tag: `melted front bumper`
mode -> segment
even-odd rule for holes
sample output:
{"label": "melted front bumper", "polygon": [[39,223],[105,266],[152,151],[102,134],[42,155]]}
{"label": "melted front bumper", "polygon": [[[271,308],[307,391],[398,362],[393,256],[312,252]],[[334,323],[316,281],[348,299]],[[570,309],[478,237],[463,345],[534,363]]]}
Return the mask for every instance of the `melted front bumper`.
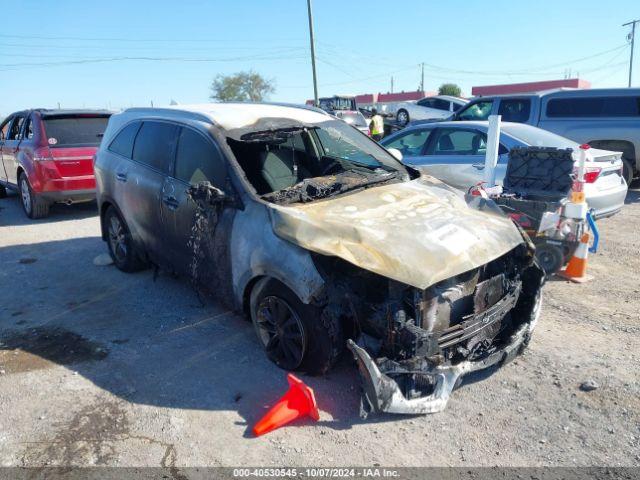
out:
{"label": "melted front bumper", "polygon": [[453,365],[441,365],[419,371],[422,375],[431,376],[434,386],[432,393],[427,396],[409,399],[404,396],[396,381],[381,371],[375,360],[361,347],[351,340],[348,340],[348,346],[356,360],[362,381],[363,392],[362,393],[361,416],[365,417],[372,412],[378,413],[383,412],[401,414],[423,414],[440,412],[445,408],[452,392],[465,374],[495,366],[500,366],[513,360],[526,346],[539,317],[541,305],[541,297],[540,292],[531,312],[529,320],[521,325],[510,337],[502,348],[479,360],[473,361],[463,361]]}

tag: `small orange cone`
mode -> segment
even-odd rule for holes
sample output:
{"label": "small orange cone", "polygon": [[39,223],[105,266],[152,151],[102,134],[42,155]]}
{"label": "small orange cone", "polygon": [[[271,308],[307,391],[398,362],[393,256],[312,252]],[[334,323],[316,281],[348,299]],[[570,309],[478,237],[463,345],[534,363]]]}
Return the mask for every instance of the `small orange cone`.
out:
{"label": "small orange cone", "polygon": [[309,416],[318,422],[319,414],[313,390],[292,374],[288,374],[287,378],[290,387],[288,391],[253,428],[254,433],[257,437],[291,422],[298,418]]}
{"label": "small orange cone", "polygon": [[557,273],[558,275],[571,281],[577,283],[583,283],[593,278],[586,273],[587,269],[588,245],[590,237],[588,233],[586,233],[582,236],[581,241],[566,267],[566,268]]}

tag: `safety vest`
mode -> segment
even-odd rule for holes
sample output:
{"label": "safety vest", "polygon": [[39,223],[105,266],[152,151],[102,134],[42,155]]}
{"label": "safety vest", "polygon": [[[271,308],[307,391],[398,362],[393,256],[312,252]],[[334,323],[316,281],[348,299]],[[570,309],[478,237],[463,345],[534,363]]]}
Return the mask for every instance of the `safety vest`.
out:
{"label": "safety vest", "polygon": [[384,133],[384,126],[383,119],[380,115],[376,115],[372,117],[372,118],[370,130],[372,135],[380,135]]}

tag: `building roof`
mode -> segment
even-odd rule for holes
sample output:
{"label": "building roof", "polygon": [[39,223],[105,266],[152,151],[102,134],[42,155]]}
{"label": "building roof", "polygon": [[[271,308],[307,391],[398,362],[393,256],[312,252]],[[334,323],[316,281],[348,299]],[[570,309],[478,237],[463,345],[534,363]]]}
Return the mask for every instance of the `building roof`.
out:
{"label": "building roof", "polygon": [[560,88],[578,88],[587,89],[591,87],[591,83],[585,80],[575,78],[569,79],[544,81],[520,83],[482,86],[476,86],[472,87],[472,95],[477,96],[499,95],[519,93],[527,93]]}

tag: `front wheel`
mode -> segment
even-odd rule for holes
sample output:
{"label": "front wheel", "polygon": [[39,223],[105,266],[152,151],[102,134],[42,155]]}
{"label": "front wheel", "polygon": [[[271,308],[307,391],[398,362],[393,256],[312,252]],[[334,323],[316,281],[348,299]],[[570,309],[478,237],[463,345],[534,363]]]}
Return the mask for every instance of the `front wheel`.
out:
{"label": "front wheel", "polygon": [[281,283],[270,278],[264,278],[258,282],[251,293],[250,301],[251,317],[256,333],[264,348],[269,359],[284,370],[299,370],[314,375],[323,374],[331,368],[343,350],[344,344],[342,330],[338,320],[323,312],[321,308],[303,303],[294,292]]}
{"label": "front wheel", "polygon": [[34,193],[30,185],[26,175],[23,171],[19,176],[18,183],[21,202],[24,211],[27,216],[32,219],[40,219],[48,216],[49,212],[50,204],[46,201]]}

